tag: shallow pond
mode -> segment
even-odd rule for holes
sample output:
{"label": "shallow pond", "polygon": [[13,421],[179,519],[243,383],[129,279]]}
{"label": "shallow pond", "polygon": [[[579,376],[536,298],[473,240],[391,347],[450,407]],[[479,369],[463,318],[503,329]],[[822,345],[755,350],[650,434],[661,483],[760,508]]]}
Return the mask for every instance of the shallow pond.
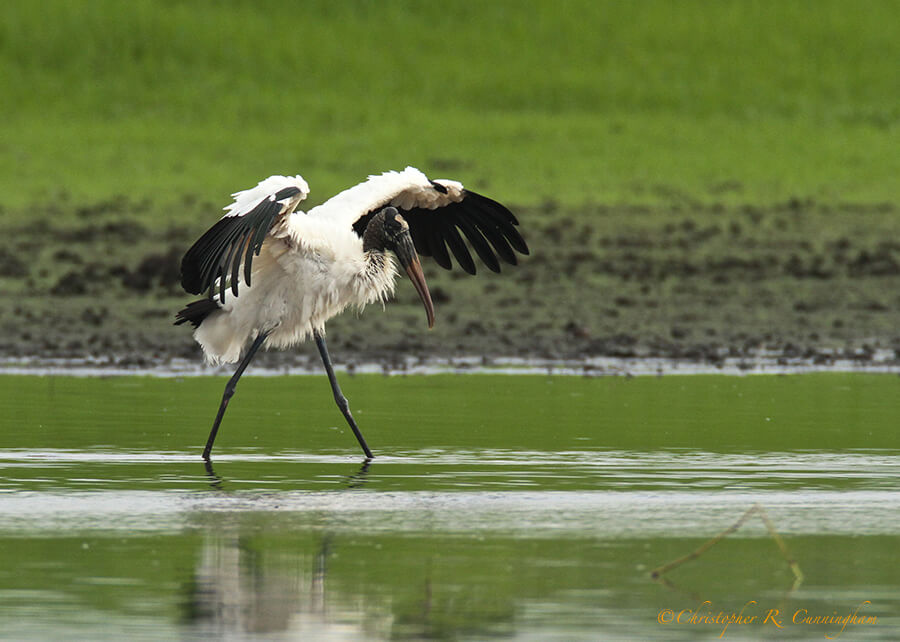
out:
{"label": "shallow pond", "polygon": [[[896,639],[900,633],[900,434],[900,379],[889,375],[822,374],[789,376],[690,376],[594,378],[525,376],[342,376],[343,387],[376,458],[367,465],[332,401],[325,377],[245,377],[223,423],[209,468],[199,457],[225,381],[224,377],[149,378],[0,377],[0,639],[381,639],[385,638],[648,639],[795,639]],[[650,570],[690,553],[735,522],[756,503],[762,506],[805,577],[799,582],[758,514],[710,549],[654,581]],[[725,626],[722,617],[741,613],[742,620]]]}

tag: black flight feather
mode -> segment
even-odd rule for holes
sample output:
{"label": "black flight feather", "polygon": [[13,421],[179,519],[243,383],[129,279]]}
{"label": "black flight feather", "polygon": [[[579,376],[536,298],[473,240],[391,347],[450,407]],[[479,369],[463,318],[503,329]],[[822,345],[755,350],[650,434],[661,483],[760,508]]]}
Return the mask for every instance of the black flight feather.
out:
{"label": "black flight feather", "polygon": [[293,197],[301,191],[298,187],[294,186],[290,186],[277,191],[273,200],[277,201],[281,201],[290,197]]}
{"label": "black flight feather", "polygon": [[241,264],[244,264],[244,280],[249,287],[253,256],[259,254],[265,238],[277,217],[285,210],[285,205],[279,201],[289,198],[301,191],[295,187],[288,187],[265,199],[244,215],[223,217],[206,232],[186,253],[181,263],[182,285],[186,291],[196,294],[209,291],[210,297],[215,297],[213,286],[219,280],[218,297],[224,303],[225,292],[230,285],[233,295],[237,295]]}
{"label": "black flight feather", "polygon": [[490,221],[480,221],[477,226],[482,235],[486,238],[497,254],[503,261],[512,265],[517,265],[518,261],[509,243],[496,225]]}
{"label": "black flight feather", "polygon": [[[463,270],[470,274],[476,274],[475,265],[463,236],[489,270],[500,272],[498,258],[512,265],[517,265],[516,252],[527,255],[530,251],[516,227],[519,223],[513,213],[500,203],[477,193],[465,190],[463,199],[435,209],[422,208],[402,209],[402,214],[409,224],[411,236],[417,252],[423,256],[430,256],[443,268],[450,269],[452,264],[448,247]],[[362,237],[371,218],[388,203],[384,203],[370,210],[353,224],[354,231]],[[434,189],[442,193],[447,193],[446,186],[432,182]]]}
{"label": "black flight feather", "polygon": [[515,228],[519,223],[514,214],[501,204],[479,194],[466,191],[472,199],[473,209],[477,210],[480,218],[493,221],[504,236],[516,251],[525,255],[529,255],[529,250],[524,240]]}
{"label": "black flight feather", "polygon": [[458,229],[454,226],[448,226],[444,232],[444,236],[447,243],[457,260],[461,268],[468,273],[474,275],[476,271],[475,264],[469,251],[459,234]]}
{"label": "black flight feather", "polygon": [[468,216],[460,216],[458,222],[459,227],[486,266],[494,272],[500,272],[500,267],[496,256],[493,252],[491,247],[482,235],[469,220]]}
{"label": "black flight feather", "polygon": [[[446,269],[451,269],[452,265],[444,240],[442,232],[437,225],[433,225],[426,228],[429,251],[430,254],[439,265]],[[413,227],[411,221],[409,226]]]}

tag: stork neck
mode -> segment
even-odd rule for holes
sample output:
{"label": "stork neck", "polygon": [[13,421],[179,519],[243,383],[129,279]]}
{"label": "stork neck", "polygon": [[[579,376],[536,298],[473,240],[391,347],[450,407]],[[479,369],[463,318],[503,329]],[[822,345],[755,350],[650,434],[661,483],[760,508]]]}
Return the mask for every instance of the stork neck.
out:
{"label": "stork neck", "polygon": [[386,238],[384,232],[384,212],[382,211],[374,215],[367,225],[363,237],[363,252],[378,251],[383,253],[386,249]]}

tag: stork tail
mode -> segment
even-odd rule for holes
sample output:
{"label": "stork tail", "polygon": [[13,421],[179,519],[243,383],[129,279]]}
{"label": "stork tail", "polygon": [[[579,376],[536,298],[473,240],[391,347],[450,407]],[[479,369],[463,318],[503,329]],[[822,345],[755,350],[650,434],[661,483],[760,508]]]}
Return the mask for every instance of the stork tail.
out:
{"label": "stork tail", "polygon": [[205,298],[190,303],[184,308],[177,313],[174,325],[180,325],[186,322],[191,323],[196,329],[212,313],[220,309],[220,305],[213,299]]}

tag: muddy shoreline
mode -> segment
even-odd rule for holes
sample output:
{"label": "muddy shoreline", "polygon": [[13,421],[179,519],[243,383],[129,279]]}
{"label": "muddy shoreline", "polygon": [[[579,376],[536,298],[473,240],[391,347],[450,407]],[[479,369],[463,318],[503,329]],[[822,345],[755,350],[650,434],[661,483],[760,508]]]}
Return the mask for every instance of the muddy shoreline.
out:
{"label": "muddy shoreline", "polygon": [[[438,315],[435,330],[429,332],[414,290],[404,280],[398,283],[396,302],[345,313],[328,325],[329,345],[336,362],[351,369],[376,365],[387,371],[407,371],[419,365],[481,362],[485,368],[508,359],[563,364],[590,372],[598,359],[657,360],[722,368],[739,363],[831,367],[842,364],[885,367],[900,365],[900,239],[900,224],[893,204],[829,206],[795,201],[767,207],[665,207],[592,206],[572,213],[552,205],[517,209],[533,255],[498,275],[480,267],[477,277],[441,269],[428,259],[424,265]],[[201,356],[187,328],[171,326],[175,311],[193,297],[180,292],[178,267],[182,253],[216,216],[208,204],[185,202],[187,225],[150,226],[152,206],[119,201],[38,216],[31,223],[6,226],[0,245],[0,362],[46,364],[61,360],[112,369],[164,368],[173,363],[201,363]],[[307,344],[291,351],[262,353],[255,365],[262,369],[315,368],[316,351]]]}

